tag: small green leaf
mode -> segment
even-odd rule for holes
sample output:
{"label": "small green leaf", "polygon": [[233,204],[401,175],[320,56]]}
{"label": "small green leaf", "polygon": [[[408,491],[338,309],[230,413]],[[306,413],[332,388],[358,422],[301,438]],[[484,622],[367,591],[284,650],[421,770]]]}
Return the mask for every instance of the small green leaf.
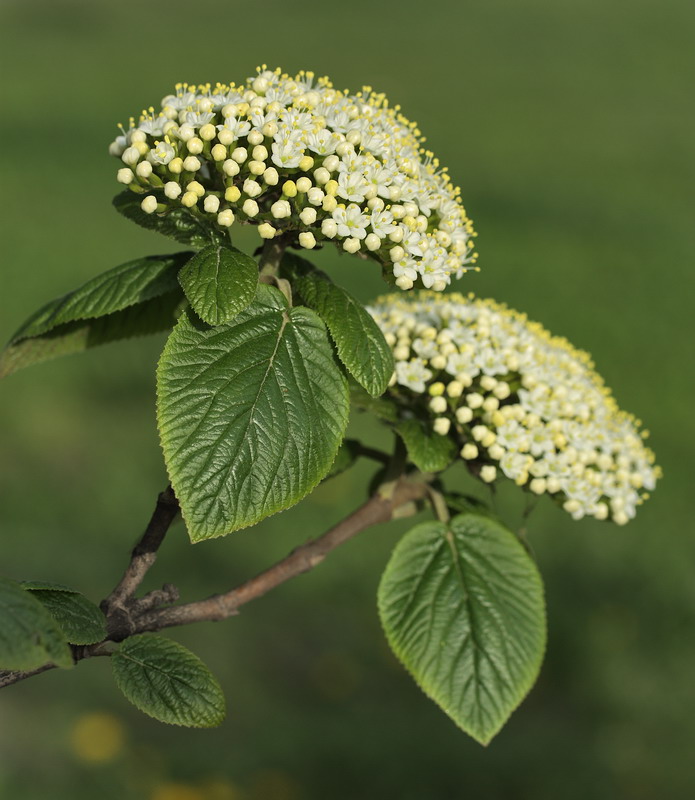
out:
{"label": "small green leaf", "polygon": [[51,663],[59,667],[68,668],[73,666],[72,653],[62,632],[54,618],[42,604],[29,592],[24,590],[19,583],[0,577],[0,618],[3,622],[0,626],[0,669],[9,670],[30,670]]}
{"label": "small green leaf", "polygon": [[378,602],[380,617],[390,645],[421,688],[462,729],[483,745],[489,743],[534,684],[540,668],[547,636],[542,583],[536,566],[514,534],[489,518],[466,514],[455,517],[448,523],[426,522],[410,530],[395,548],[379,585]]}
{"label": "small green leaf", "polygon": [[67,640],[73,644],[83,645],[97,643],[106,637],[105,617],[98,607],[81,594],[59,584],[32,582],[22,582],[23,588],[28,591],[45,606],[58,623]]}
{"label": "small green leaf", "polygon": [[125,190],[114,198],[113,205],[120,214],[144,228],[158,232],[179,242],[197,248],[202,248],[212,243],[229,241],[223,232],[182,206],[172,208],[164,214],[149,214],[143,211],[141,207],[142,197],[129,190]]}
{"label": "small green leaf", "polygon": [[44,334],[20,340],[7,346],[0,354],[0,378],[7,376],[23,368],[55,358],[73,354],[116,341],[153,334],[170,329],[175,325],[182,307],[183,294],[179,289],[102,317],[63,324]]}
{"label": "small green leaf", "polygon": [[427,427],[426,423],[420,420],[414,419],[401,421],[394,428],[404,442],[409,458],[421,472],[438,472],[447,468],[452,462],[456,455],[456,446],[451,438],[437,434]]}
{"label": "small green leaf", "polygon": [[382,331],[367,310],[349,293],[332,282],[328,276],[317,270],[308,262],[293,254],[287,254],[283,260],[283,271],[290,276],[293,289],[298,292],[305,304],[317,312],[327,326],[335,344],[340,360],[359,383],[374,397],[378,397],[386,390],[395,368],[391,349],[386,342]]}
{"label": "small green leaf", "polygon": [[469,513],[489,517],[499,522],[499,518],[492,511],[485,502],[474,496],[450,491],[444,492],[444,499],[448,508],[453,512],[458,513]]}
{"label": "small green leaf", "polygon": [[97,345],[120,339],[149,334],[173,326],[183,296],[177,278],[179,270],[191,253],[178,254],[140,258],[118,266],[92,279],[76,290],[45,305],[22,325],[0,356],[0,378],[23,367],[62,355],[79,352]]}
{"label": "small green leaf", "polygon": [[179,273],[179,280],[192,307],[202,320],[213,326],[230,321],[254,300],[258,279],[258,266],[254,259],[234,248],[213,243],[192,257]]}
{"label": "small green leaf", "polygon": [[47,581],[37,581],[34,580],[30,581],[21,581],[20,584],[23,589],[31,591],[34,590],[45,590],[75,593],[75,590],[63,584]]}
{"label": "small green leaf", "polygon": [[171,640],[150,633],[131,637],[123,642],[119,650],[112,655],[111,660],[115,680],[118,687],[128,700],[140,710],[164,723],[189,727],[207,728],[219,725],[225,717],[225,701],[220,685],[202,661],[185,647]]}
{"label": "small green leaf", "polygon": [[271,514],[289,507],[309,493],[330,470],[346,428],[349,406],[346,380],[336,363],[325,326],[314,312],[306,308],[289,308],[284,295],[273,287],[259,284],[256,301],[230,322],[211,329],[198,321],[192,313],[183,314],[167,343],[158,366],[158,415],[160,435],[169,474],[193,542],[226,534],[253,524]]}

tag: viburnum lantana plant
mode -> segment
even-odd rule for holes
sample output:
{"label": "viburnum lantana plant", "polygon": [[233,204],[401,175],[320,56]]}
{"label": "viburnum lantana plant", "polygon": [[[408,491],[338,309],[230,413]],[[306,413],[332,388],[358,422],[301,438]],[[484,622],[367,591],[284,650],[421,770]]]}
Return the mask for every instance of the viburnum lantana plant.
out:
{"label": "viburnum lantana plant", "polygon": [[[55,583],[1,579],[0,687],[90,657],[109,656],[117,686],[139,709],[166,723],[200,727],[218,724],[225,712],[220,685],[193,653],[157,633],[172,626],[231,617],[243,605],[320,563],[335,547],[370,526],[427,509],[434,518],[410,529],[392,553],[378,589],[378,611],[390,645],[418,684],[462,729],[484,744],[496,734],[535,682],[546,645],[545,609],[541,579],[523,534],[514,532],[445,470],[458,461],[467,466],[471,486],[512,479],[529,498],[547,494],[576,520],[588,516],[625,525],[660,477],[637,421],[619,409],[586,355],[505,305],[441,291],[475,265],[473,227],[444,168],[423,146],[419,129],[370,87],[352,95],[305,71],[293,77],[263,68],[241,85],[182,85],[120,131],[109,152],[120,161],[116,179],[125,187],[113,202],[119,213],[192,249],[172,255],[142,257],[114,268],[40,309],[17,331],[0,357],[0,376],[44,360],[132,336],[171,331],[157,367],[157,417],[169,480],[119,582],[98,608],[75,590]],[[172,522],[181,514],[193,543],[233,533],[295,504],[362,456],[379,464],[367,499],[335,526],[229,592],[183,603],[172,583],[141,595],[140,587]],[[366,308],[302,256],[330,244],[375,263],[396,291]],[[344,437],[351,408],[374,415],[395,435],[390,453]],[[234,249],[231,238],[239,225],[255,226],[261,240],[254,256]]]}

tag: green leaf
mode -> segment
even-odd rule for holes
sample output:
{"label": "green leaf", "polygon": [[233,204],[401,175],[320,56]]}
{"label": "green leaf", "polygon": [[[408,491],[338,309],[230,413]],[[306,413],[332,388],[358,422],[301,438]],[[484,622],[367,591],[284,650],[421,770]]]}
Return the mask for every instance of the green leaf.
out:
{"label": "green leaf", "polygon": [[212,243],[221,242],[228,242],[226,235],[206,221],[200,218],[183,206],[173,207],[164,214],[149,214],[143,211],[141,207],[142,197],[129,190],[125,190],[114,198],[113,204],[118,212],[141,227],[158,232],[179,242],[197,248],[202,248]]}
{"label": "green leaf", "polygon": [[170,329],[175,325],[182,307],[183,295],[178,287],[176,290],[103,317],[63,324],[44,334],[12,343],[0,354],[0,378],[5,377],[23,368],[55,358],[80,352],[112,342],[156,333]]}
{"label": "green leaf", "polygon": [[254,300],[258,279],[258,266],[254,259],[234,248],[213,244],[200,251],[184,266],[179,275],[179,280],[192,307],[202,320],[214,326],[230,321]]}
{"label": "green leaf", "polygon": [[29,592],[24,590],[19,583],[0,577],[0,618],[3,622],[0,626],[0,669],[11,670],[31,670],[49,663],[65,668],[73,667],[72,654],[67,642],[56,621],[44,606]]}
{"label": "green leaf", "polygon": [[106,637],[105,617],[98,607],[81,594],[59,584],[32,582],[23,582],[22,587],[29,592],[45,606],[58,623],[67,640],[71,643],[81,645],[92,644],[100,641]]}
{"label": "green leaf", "polygon": [[414,419],[401,421],[394,428],[404,442],[409,458],[421,472],[438,472],[447,468],[456,456],[456,446],[453,440],[447,436],[443,436],[434,432],[421,420]]}
{"label": "green leaf", "polygon": [[225,717],[225,701],[220,685],[202,661],[185,647],[173,641],[150,633],[131,637],[123,642],[119,650],[112,655],[111,660],[115,680],[118,687],[128,700],[140,710],[164,723],[189,727],[207,728],[219,725]]}
{"label": "green leaf", "polygon": [[546,640],[545,611],[542,584],[537,568],[514,534],[489,518],[464,513],[446,523],[430,522],[415,526],[396,546],[379,585],[378,602],[380,617],[390,645],[421,688],[466,732],[482,744],[487,744],[499,730],[533,685],[540,668]]}
{"label": "green leaf", "polygon": [[388,422],[396,422],[399,416],[398,407],[393,401],[384,397],[373,397],[359,384],[353,379],[349,380],[350,401],[352,406],[361,411],[374,414],[378,418]]}
{"label": "green leaf", "polygon": [[180,268],[190,257],[190,252],[170,255],[146,257],[127,262],[92,279],[76,290],[45,305],[22,325],[0,356],[0,378],[25,366],[62,355],[78,352],[110,341],[152,333],[173,326],[182,297],[177,278]]}
{"label": "green leaf", "polygon": [[316,311],[326,324],[335,343],[339,358],[356,380],[374,397],[380,396],[386,389],[395,369],[392,352],[376,322],[364,307],[349,293],[332,282],[328,276],[317,270],[308,262],[292,254],[287,254],[283,260],[283,271],[290,276],[293,289],[297,291],[306,305]]}
{"label": "green leaf", "polygon": [[167,342],[158,367],[158,415],[160,435],[169,474],[193,542],[225,534],[253,524],[275,512],[288,508],[309,493],[330,470],[346,428],[349,405],[346,381],[336,362],[326,330],[318,315],[306,308],[289,308],[283,293],[272,287],[260,283],[256,301],[229,323],[210,329],[189,313],[183,315]]}

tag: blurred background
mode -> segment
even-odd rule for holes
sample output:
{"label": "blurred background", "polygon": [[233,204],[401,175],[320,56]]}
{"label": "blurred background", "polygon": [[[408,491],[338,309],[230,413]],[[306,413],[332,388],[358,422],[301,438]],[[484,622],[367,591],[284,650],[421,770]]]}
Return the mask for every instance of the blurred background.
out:
{"label": "blurred background", "polygon": [[[412,520],[371,530],[337,552],[320,568],[252,604],[233,620],[171,632],[208,662],[226,690],[230,714],[221,728],[207,732],[168,728],[137,713],[114,689],[107,661],[86,662],[70,673],[48,673],[0,694],[0,799],[291,800],[502,798],[686,799],[695,796],[695,546],[692,521],[693,380],[693,29],[695,6],[685,0],[482,0],[454,3],[251,3],[195,1],[0,0],[0,56],[2,68],[0,138],[2,285],[0,292],[0,336],[4,341],[34,308],[101,271],[138,255],[177,249],[168,239],[138,229],[111,210],[117,162],[106,154],[118,123],[159,100],[178,81],[240,81],[260,63],[329,74],[339,88],[372,84],[416,120],[457,183],[478,230],[481,273],[464,277],[457,288],[504,301],[591,352],[621,405],[644,419],[665,477],[633,523],[623,528],[572,519],[546,501],[539,503],[528,528],[545,579],[549,609],[549,650],[538,685],[486,750],[469,740],[418,690],[385,647],[375,610],[375,588],[389,552]],[[166,479],[154,424],[154,368],[163,336],[105,348],[19,373],[0,385],[0,572],[8,577],[63,581],[98,601],[113,587]],[[191,548],[181,523],[172,530],[147,586],[173,580],[188,600],[227,589],[338,519],[362,498],[371,472],[367,465],[321,486],[309,500],[251,530]],[[373,266],[326,251],[315,258],[365,302],[385,290]],[[518,520],[521,498],[514,488],[499,501],[510,524]],[[352,430],[387,443],[381,431],[357,419]],[[255,247],[255,237],[243,235],[238,246]],[[461,472],[450,483],[471,488]]]}

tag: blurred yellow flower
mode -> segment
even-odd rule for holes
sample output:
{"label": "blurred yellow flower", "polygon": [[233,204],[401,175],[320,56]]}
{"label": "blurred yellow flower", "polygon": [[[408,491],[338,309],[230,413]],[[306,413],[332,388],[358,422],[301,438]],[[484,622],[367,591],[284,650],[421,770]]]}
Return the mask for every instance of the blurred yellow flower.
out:
{"label": "blurred yellow flower", "polygon": [[125,732],[124,727],[118,718],[111,714],[103,712],[93,712],[82,715],[75,723],[70,735],[70,745],[75,755],[82,761],[93,763],[106,763],[115,759],[122,752],[125,742]]}

